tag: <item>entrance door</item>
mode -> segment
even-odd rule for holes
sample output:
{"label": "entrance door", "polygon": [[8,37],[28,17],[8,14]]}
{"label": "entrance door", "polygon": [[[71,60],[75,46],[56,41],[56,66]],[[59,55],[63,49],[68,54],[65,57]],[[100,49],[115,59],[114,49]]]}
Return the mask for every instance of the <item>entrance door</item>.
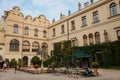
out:
{"label": "entrance door", "polygon": [[23,66],[28,66],[28,58],[29,57],[25,56],[23,58]]}

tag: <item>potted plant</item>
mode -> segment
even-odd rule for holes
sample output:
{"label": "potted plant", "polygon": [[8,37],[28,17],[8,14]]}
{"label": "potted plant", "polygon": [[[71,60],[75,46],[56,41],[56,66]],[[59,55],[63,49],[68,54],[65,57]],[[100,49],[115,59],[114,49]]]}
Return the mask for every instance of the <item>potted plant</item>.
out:
{"label": "potted plant", "polygon": [[33,66],[35,70],[35,74],[39,73],[38,72],[38,68],[41,67],[37,64],[34,64]]}
{"label": "potted plant", "polygon": [[37,69],[40,67],[38,64],[34,64],[33,66],[36,70]]}
{"label": "potted plant", "polygon": [[94,72],[97,76],[98,74],[99,63],[97,62],[92,62],[92,68],[94,68]]}

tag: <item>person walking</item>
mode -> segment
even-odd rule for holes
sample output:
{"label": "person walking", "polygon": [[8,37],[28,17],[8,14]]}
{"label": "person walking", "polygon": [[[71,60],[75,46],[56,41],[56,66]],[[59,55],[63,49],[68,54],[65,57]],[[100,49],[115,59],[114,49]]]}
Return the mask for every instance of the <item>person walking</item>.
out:
{"label": "person walking", "polygon": [[15,72],[13,73],[16,73],[17,67],[15,64],[14,70],[15,68]]}
{"label": "person walking", "polygon": [[4,62],[3,67],[3,72],[6,71],[7,66],[6,62]]}

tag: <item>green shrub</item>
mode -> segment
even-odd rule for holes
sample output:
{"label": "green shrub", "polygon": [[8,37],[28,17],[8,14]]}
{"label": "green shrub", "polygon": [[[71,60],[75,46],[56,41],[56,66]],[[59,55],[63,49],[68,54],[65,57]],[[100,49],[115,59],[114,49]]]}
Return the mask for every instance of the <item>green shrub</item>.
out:
{"label": "green shrub", "polygon": [[18,59],[18,66],[22,67],[21,66],[22,62],[22,59]]}
{"label": "green shrub", "polygon": [[99,68],[99,63],[97,62],[92,62],[91,66],[93,67],[91,68]]}
{"label": "green shrub", "polygon": [[55,56],[50,57],[48,60],[47,60],[43,62],[44,66],[44,67],[48,67],[48,65],[54,65],[56,62],[55,63],[56,59],[55,61]]}
{"label": "green shrub", "polygon": [[9,59],[7,58],[5,58],[5,62],[9,63]]}
{"label": "green shrub", "polygon": [[31,60],[31,64],[36,65],[36,64],[41,65],[41,61],[39,57],[38,56],[34,56]]}
{"label": "green shrub", "polygon": [[16,59],[12,58],[14,59],[11,59],[10,63],[10,67],[13,68],[17,65],[17,63]]}

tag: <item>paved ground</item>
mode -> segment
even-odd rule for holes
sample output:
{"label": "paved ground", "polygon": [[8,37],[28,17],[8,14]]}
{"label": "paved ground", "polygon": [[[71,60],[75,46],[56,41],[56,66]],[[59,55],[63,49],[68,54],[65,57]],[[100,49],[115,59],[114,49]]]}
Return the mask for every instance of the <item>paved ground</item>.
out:
{"label": "paved ground", "polygon": [[36,74],[38,75],[23,72],[17,71],[16,75],[14,72],[14,69],[10,69],[5,72],[0,72],[0,80],[120,80],[120,69],[119,71],[117,70],[101,69],[99,69],[99,71],[100,75],[97,77],[92,77],[84,78],[86,77],[73,78],[66,76],[68,75],[64,75],[60,74],[62,75],[50,74]]}

